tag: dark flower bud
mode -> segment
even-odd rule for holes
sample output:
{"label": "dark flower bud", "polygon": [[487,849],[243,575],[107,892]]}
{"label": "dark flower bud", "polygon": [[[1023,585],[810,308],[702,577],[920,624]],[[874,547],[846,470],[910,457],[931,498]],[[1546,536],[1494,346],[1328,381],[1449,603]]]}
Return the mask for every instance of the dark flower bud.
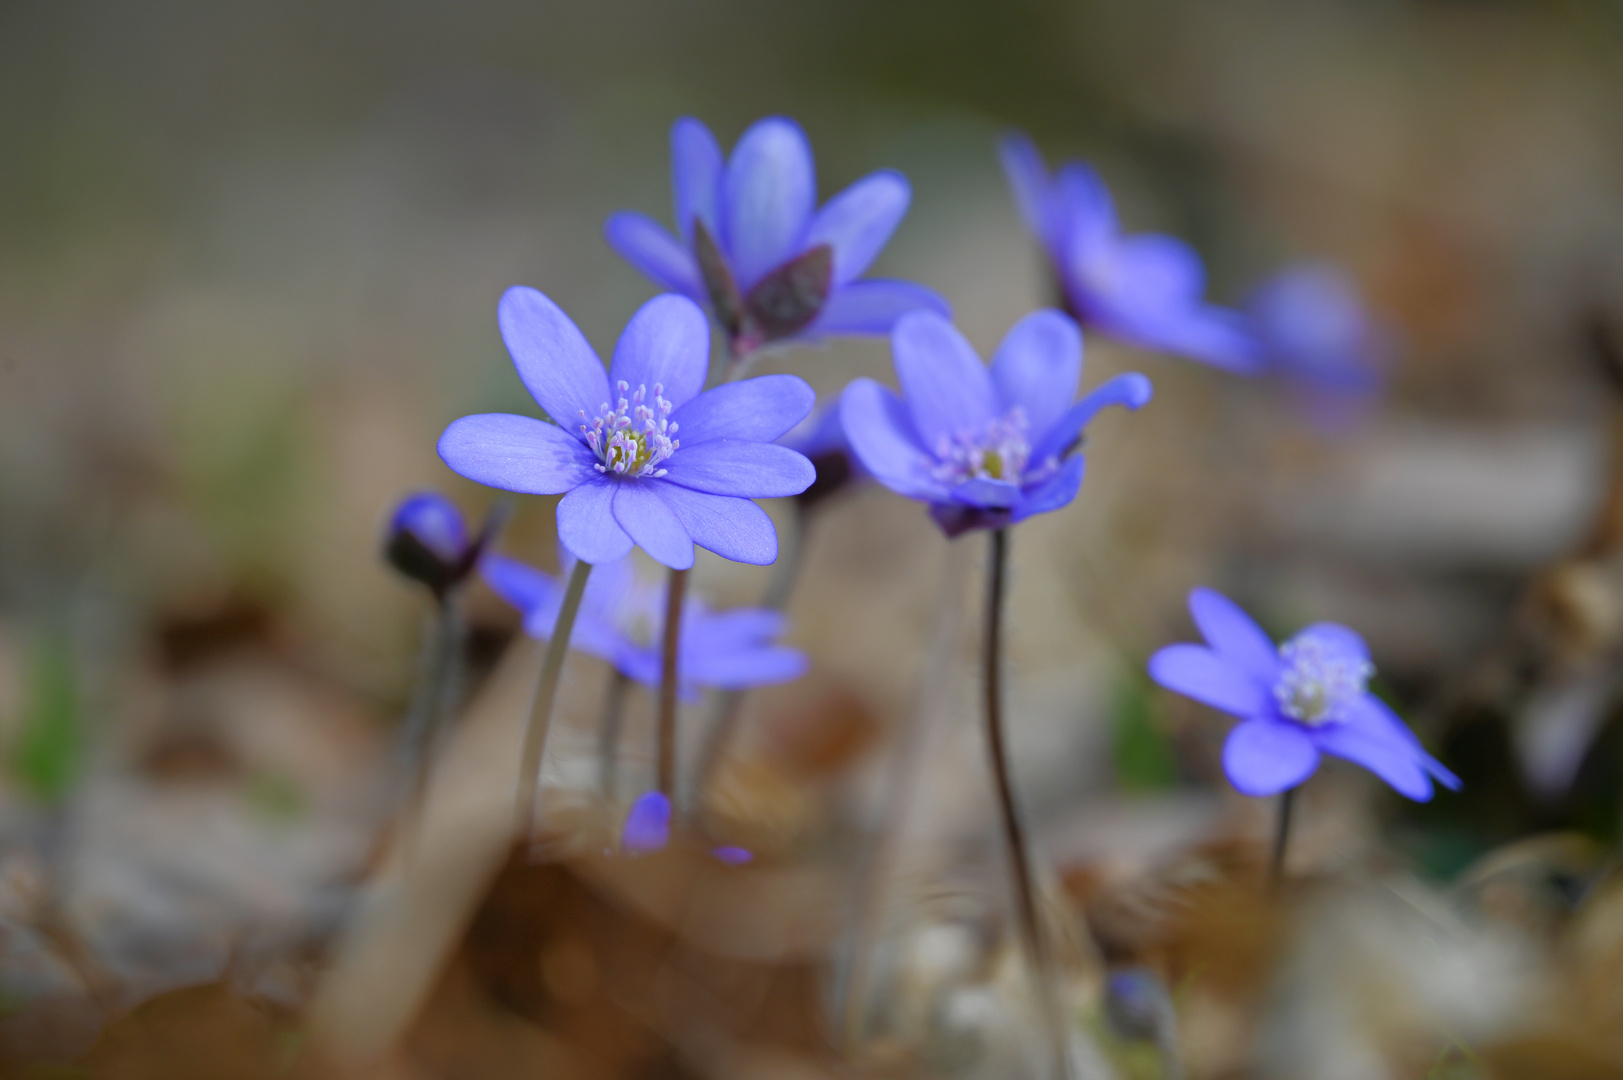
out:
{"label": "dark flower bud", "polygon": [[438,493],[421,492],[403,499],[392,517],[385,543],[385,554],[389,562],[404,575],[427,586],[441,596],[465,578],[474,567],[484,537],[477,543],[470,543],[463,517],[453,502]]}

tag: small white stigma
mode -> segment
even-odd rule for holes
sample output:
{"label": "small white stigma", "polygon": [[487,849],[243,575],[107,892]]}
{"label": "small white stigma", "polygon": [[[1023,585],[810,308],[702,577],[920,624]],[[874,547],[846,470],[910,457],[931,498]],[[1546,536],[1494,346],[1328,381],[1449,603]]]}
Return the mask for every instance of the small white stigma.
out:
{"label": "small white stigma", "polygon": [[1318,726],[1346,719],[1346,709],[1365,693],[1366,685],[1375,669],[1369,661],[1310,632],[1299,635],[1281,646],[1279,651],[1283,669],[1274,687],[1274,695],[1282,712],[1288,717],[1309,726]]}
{"label": "small white stigma", "polygon": [[[614,409],[605,402],[600,408],[600,415],[588,425],[584,422],[579,426],[587,445],[600,460],[594,467],[600,473],[631,477],[658,477],[666,475],[667,470],[657,467],[679,448],[680,442],[672,437],[679,426],[667,420],[673,405],[662,396],[662,383],[653,385],[653,407],[646,405],[647,388],[644,384],[628,397],[630,385],[622,379],[617,385],[620,396]],[[586,414],[582,409],[581,420],[587,421]]]}

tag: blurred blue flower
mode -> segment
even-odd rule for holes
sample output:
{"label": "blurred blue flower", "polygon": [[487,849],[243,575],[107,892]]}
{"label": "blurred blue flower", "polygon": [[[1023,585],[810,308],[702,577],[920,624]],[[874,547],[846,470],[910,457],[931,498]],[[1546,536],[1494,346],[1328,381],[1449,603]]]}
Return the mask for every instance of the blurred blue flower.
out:
{"label": "blurred blue flower", "polygon": [[1254,374],[1261,368],[1258,350],[1239,313],[1204,302],[1204,272],[1199,256],[1183,241],[1161,234],[1122,235],[1109,192],[1093,168],[1079,162],[1067,162],[1051,177],[1037,147],[1024,134],[1010,133],[1000,143],[1000,157],[1021,214],[1043,248],[1070,311],[1088,330],[1096,329],[1131,345],[1178,354],[1237,373]]}
{"label": "blurred blue flower", "polygon": [[1270,796],[1302,784],[1316,769],[1322,752],[1341,757],[1369,769],[1398,792],[1420,802],[1432,798],[1432,778],[1455,790],[1461,780],[1424,750],[1417,738],[1393,711],[1365,688],[1374,671],[1365,642],[1356,632],[1335,623],[1313,624],[1278,648],[1259,626],[1231,600],[1212,590],[1197,587],[1189,596],[1190,612],[1208,645],[1176,644],[1161,649],[1149,660],[1149,674],[1162,686],[1241,718],[1224,743],[1223,766],[1230,781],[1243,795]]}
{"label": "blurred blue flower", "polygon": [[1245,310],[1267,368],[1330,408],[1338,398],[1342,405],[1371,398],[1380,388],[1382,368],[1390,343],[1368,311],[1355,284],[1338,266],[1322,263],[1300,263],[1284,269],[1253,290]]}
{"label": "blurred blue flower", "polygon": [[870,379],[857,379],[843,392],[840,407],[844,431],[862,465],[882,484],[903,495],[930,503],[932,516],[950,537],[978,528],[999,528],[1067,505],[1079,491],[1085,463],[1078,449],[1083,428],[1102,407],[1117,404],[1136,410],[1151,399],[1150,380],[1136,373],[1113,377],[1073,405],[1081,376],[1082,337],[1074,322],[1058,311],[1042,310],[1027,316],[1009,331],[988,368],[956,327],[935,313],[912,313],[898,323],[892,335],[893,361],[904,396]]}
{"label": "blurred blue flower", "polygon": [[710,305],[735,357],[747,356],[764,345],[791,338],[886,333],[902,313],[922,307],[947,314],[949,306],[931,290],[909,282],[876,279],[858,280],[881,250],[907,210],[911,189],[902,174],[886,169],[859,180],[818,210],[812,149],[798,124],[773,116],[750,126],[725,162],[713,134],[699,121],[684,117],[671,132],[673,186],[678,239],[646,215],[629,211],[611,215],[605,226],[606,239],[614,249],[657,284]]}
{"label": "blurred blue flower", "polygon": [[623,827],[621,835],[621,848],[630,854],[644,854],[663,849],[669,842],[672,811],[670,800],[663,794],[657,791],[649,791],[638,797],[633,803]]}
{"label": "blurred blue flower", "polygon": [[[700,599],[690,597],[684,607],[678,655],[679,687],[684,698],[696,698],[700,688],[713,687],[729,690],[793,680],[804,673],[808,664],[802,652],[775,643],[787,630],[787,619],[781,613],[763,609],[743,608],[713,613]],[[629,558],[597,566],[588,580],[569,646],[610,663],[627,677],[653,688],[660,683],[665,595],[662,586],[640,580]],[[540,639],[549,639],[555,626],[570,566],[559,579],[515,559],[493,553],[483,558],[480,571],[492,590],[523,613],[525,633]]]}
{"label": "blurred blue flower", "polygon": [[805,455],[813,464],[818,476],[813,484],[797,496],[796,500],[802,508],[810,507],[853,483],[871,478],[852,449],[844,431],[839,404],[837,399],[833,404],[819,407],[796,427],[779,439],[779,443]]}
{"label": "blurred blue flower", "polygon": [[493,514],[479,537],[470,539],[462,514],[451,500],[437,492],[425,491],[412,494],[402,500],[391,517],[384,541],[385,556],[397,570],[442,595],[465,579],[477,561],[480,550],[492,538],[500,523],[501,514]]}
{"label": "blurred blue flower", "polygon": [[694,543],[734,561],[769,565],[778,555],[773,522],[751,499],[796,495],[812,483],[816,473],[805,456],[773,443],[811,411],[815,395],[803,379],[781,374],[735,381],[701,393],[708,367],[709,333],[702,311],[689,298],[667,294],[655,298],[635,313],[619,339],[608,372],[577,327],[550,299],[533,289],[516,286],[504,293],[497,312],[502,335],[524,385],[553,422],[510,414],[476,414],[452,422],[438,441],[439,454],[450,468],[469,479],[515,492],[564,495],[557,508],[558,539],[576,557],[592,564],[613,562],[639,546],[658,562],[678,570],[694,565]]}

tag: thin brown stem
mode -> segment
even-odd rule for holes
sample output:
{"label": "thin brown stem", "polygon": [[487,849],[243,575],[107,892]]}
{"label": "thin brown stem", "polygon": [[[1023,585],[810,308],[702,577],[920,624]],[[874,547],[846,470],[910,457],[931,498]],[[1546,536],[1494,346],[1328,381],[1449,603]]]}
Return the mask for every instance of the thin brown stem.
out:
{"label": "thin brown stem", "polygon": [[1001,823],[1008,852],[1021,941],[1028,960],[1050,1044],[1055,1080],[1068,1080],[1070,1073],[1069,1040],[1057,992],[1050,954],[1046,946],[1026,837],[1021,823],[1004,738],[1002,711],[1001,646],[1008,540],[1006,528],[990,533],[985,629],[983,640],[983,679],[986,731]]}
{"label": "thin brown stem", "polygon": [[523,740],[520,774],[516,804],[516,833],[528,839],[535,825],[541,768],[557,690],[573,627],[592,565],[578,560],[569,578],[558,616],[543,656],[542,667]]}
{"label": "thin brown stem", "polygon": [[661,676],[659,700],[657,761],[657,789],[675,804],[676,711],[679,678],[678,665],[680,634],[688,571],[672,569],[669,576],[663,631]]}
{"label": "thin brown stem", "polygon": [[1292,816],[1293,805],[1297,789],[1291,788],[1282,793],[1279,798],[1276,827],[1269,868],[1269,887],[1277,891],[1283,881],[1286,855]]}

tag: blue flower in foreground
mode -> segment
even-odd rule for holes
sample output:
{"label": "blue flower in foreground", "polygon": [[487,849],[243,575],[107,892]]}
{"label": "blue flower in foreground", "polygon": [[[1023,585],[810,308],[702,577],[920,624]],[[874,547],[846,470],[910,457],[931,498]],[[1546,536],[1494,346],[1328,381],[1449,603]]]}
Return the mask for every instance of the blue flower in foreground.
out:
{"label": "blue flower in foreground", "polygon": [[771,375],[732,382],[701,393],[708,366],[709,331],[702,311],[687,298],[665,294],[646,303],[626,325],[607,371],[575,325],[549,298],[531,288],[515,287],[504,293],[497,312],[501,331],[523,384],[554,423],[512,414],[478,414],[454,421],[439,439],[439,454],[450,468],[469,479],[515,492],[565,495],[556,508],[559,539],[573,555],[593,565],[618,560],[638,545],[658,562],[679,570],[693,566],[695,543],[731,560],[769,565],[777,556],[777,536],[769,516],[750,499],[797,495],[816,479],[812,464],[801,454],[772,443],[809,413],[815,396],[805,381],[790,375]]}
{"label": "blue flower in foreground", "polygon": [[797,337],[887,333],[900,315],[913,309],[949,310],[942,298],[920,285],[894,280],[858,280],[881,250],[907,210],[911,190],[903,175],[886,169],[859,180],[817,211],[815,171],[810,146],[802,130],[791,120],[775,117],[760,120],[744,133],[726,162],[712,133],[696,119],[680,119],[672,128],[671,139],[677,239],[646,215],[626,211],[609,217],[605,231],[608,244],[656,283],[710,305],[735,357],[743,357],[772,342]]}
{"label": "blue flower in foreground", "polygon": [[1403,721],[1365,687],[1374,670],[1363,638],[1344,626],[1325,622],[1309,626],[1277,649],[1260,627],[1232,601],[1210,589],[1196,588],[1189,596],[1190,612],[1209,646],[1178,644],[1162,648],[1149,660],[1150,675],[1162,686],[1239,717],[1242,721],[1228,734],[1223,756],[1224,770],[1237,791],[1254,796],[1274,795],[1303,783],[1316,769],[1322,752],[1338,756],[1369,769],[1398,792],[1420,802],[1432,798],[1432,779],[1457,790],[1461,780],[1427,753]]}
{"label": "blue flower in foreground", "polygon": [[1000,156],[1020,212],[1044,250],[1071,312],[1082,324],[1133,345],[1178,354],[1218,367],[1249,375],[1261,370],[1256,346],[1238,313],[1203,301],[1204,271],[1198,255],[1183,241],[1161,234],[1122,235],[1110,194],[1096,171],[1078,161],[1065,164],[1052,178],[1034,144],[1025,136],[1014,132],[1001,140]]}
{"label": "blue flower in foreground", "polygon": [[1366,399],[1379,389],[1382,363],[1388,348],[1386,338],[1368,312],[1354,283],[1338,268],[1330,264],[1306,263],[1287,268],[1261,284],[1251,295],[1245,309],[1263,358],[1269,369],[1311,393]]}
{"label": "blue flower in foreground", "polygon": [[[713,613],[697,597],[690,597],[684,607],[678,655],[679,684],[683,697],[694,698],[702,686],[732,690],[793,680],[806,672],[808,662],[801,652],[775,643],[787,631],[787,618],[779,612],[748,607]],[[569,645],[608,662],[629,678],[654,688],[660,683],[665,597],[663,587],[639,580],[630,559],[597,566],[588,580]],[[523,612],[525,632],[535,638],[550,639],[564,594],[563,578],[556,578],[515,559],[491,553],[481,561],[481,572],[493,591]]]}
{"label": "blue flower in foreground", "polygon": [[1082,429],[1102,407],[1117,404],[1136,410],[1151,399],[1151,383],[1141,374],[1124,374],[1111,379],[1073,405],[1081,376],[1082,338],[1073,320],[1056,311],[1042,310],[1027,316],[1008,332],[988,368],[953,324],[933,313],[911,313],[898,323],[892,335],[893,361],[904,397],[871,379],[856,379],[841,395],[841,419],[848,440],[864,467],[881,483],[900,494],[930,503],[932,516],[950,537],[976,528],[999,528],[1067,505],[1078,493],[1085,465],[1079,451]]}

